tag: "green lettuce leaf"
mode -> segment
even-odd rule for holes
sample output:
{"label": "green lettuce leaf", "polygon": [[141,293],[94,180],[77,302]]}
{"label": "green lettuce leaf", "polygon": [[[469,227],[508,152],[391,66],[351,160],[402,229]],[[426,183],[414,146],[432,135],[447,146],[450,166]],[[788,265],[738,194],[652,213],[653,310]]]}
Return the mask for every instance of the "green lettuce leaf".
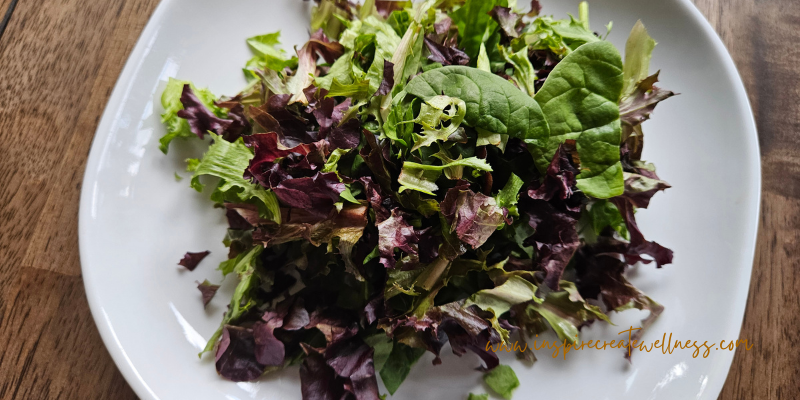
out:
{"label": "green lettuce leaf", "polygon": [[402,185],[399,190],[401,193],[406,190],[416,190],[433,196],[438,187],[435,182],[441,175],[444,169],[461,166],[466,167],[470,167],[480,171],[492,171],[491,167],[484,159],[480,159],[476,157],[470,157],[465,159],[457,160],[441,165],[431,165],[421,164],[405,161],[400,175],[397,181]]}
{"label": "green lettuce leaf", "polygon": [[578,328],[588,321],[599,319],[611,323],[607,316],[596,306],[588,304],[580,295],[573,282],[561,281],[559,284],[563,291],[548,293],[544,300],[534,299],[535,301],[529,304],[526,313],[534,312],[544,318],[551,327],[558,335],[560,340],[565,340],[571,343],[575,342],[579,334]]}
{"label": "green lettuce leaf", "polygon": [[496,197],[498,207],[508,209],[510,214],[512,215],[519,216],[515,206],[518,202],[519,191],[525,183],[518,176],[512,173],[509,178],[506,184],[498,193]]}
{"label": "green lettuce leaf", "polygon": [[248,80],[254,80],[259,78],[255,71],[260,70],[269,69],[273,71],[280,72],[285,68],[296,68],[298,60],[297,57],[289,57],[283,49],[278,48],[280,45],[280,31],[273,33],[255,36],[248,38],[246,42],[255,55],[245,64],[244,73]]}
{"label": "green lettuce leaf", "polygon": [[534,84],[537,78],[533,67],[528,57],[528,47],[526,46],[516,52],[503,48],[502,53],[508,63],[512,65],[514,70],[513,80],[522,91],[531,96],[535,96],[535,89]]}
{"label": "green lettuce leaf", "polygon": [[653,51],[657,43],[648,33],[645,27],[641,21],[637,21],[631,32],[626,44],[623,71],[623,80],[622,97],[624,98],[632,94],[639,82],[645,79],[650,75],[649,72],[650,63]]}
{"label": "green lettuce leaf", "polygon": [[485,383],[496,393],[505,399],[511,399],[514,391],[519,387],[520,383],[512,368],[506,365],[500,365],[485,374],[484,379]]}
{"label": "green lettuce leaf", "polygon": [[[428,146],[438,141],[447,141],[450,136],[456,133],[463,120],[467,110],[465,102],[459,99],[446,96],[435,96],[425,101],[421,106],[420,112],[415,122],[423,126],[421,134],[414,134],[415,142],[412,152],[420,148]],[[446,122],[450,122],[446,127],[442,124]]]}
{"label": "green lettuce leaf", "polygon": [[450,17],[458,28],[459,32],[459,44],[471,59],[478,59],[481,44],[485,42],[491,34],[495,32],[499,26],[488,13],[496,6],[508,7],[508,0],[468,0],[459,9],[451,13]]}
{"label": "green lettuce leaf", "polygon": [[491,289],[487,289],[479,291],[472,295],[465,304],[465,306],[476,305],[485,311],[491,312],[493,316],[491,320],[493,326],[500,334],[504,342],[508,342],[509,336],[508,331],[500,326],[498,319],[500,316],[510,310],[513,306],[534,300],[537,287],[525,279],[519,276],[512,275],[501,285]]}
{"label": "green lettuce leaf", "polygon": [[239,281],[234,291],[229,308],[226,313],[221,324],[217,330],[208,341],[200,356],[206,352],[212,351],[221,335],[224,326],[237,320],[246,312],[257,304],[250,296],[251,289],[255,287],[259,281],[255,271],[257,259],[263,249],[261,246],[255,246],[247,252],[241,254],[235,258],[222,263],[220,266],[224,274],[236,271]]}
{"label": "green lettuce leaf", "polygon": [[262,186],[251,183],[243,178],[244,172],[254,155],[246,146],[241,138],[232,143],[226,141],[213,133],[209,132],[214,142],[200,160],[190,160],[190,171],[194,173],[191,182],[191,186],[201,192],[205,186],[200,182],[200,176],[205,175],[215,176],[222,179],[217,190],[223,192],[233,193],[242,201],[256,200],[259,207],[260,212],[273,221],[280,224],[280,211],[277,198],[271,190],[266,190]]}
{"label": "green lettuce leaf", "polygon": [[618,208],[611,202],[607,200],[599,200],[590,204],[587,208],[586,214],[591,223],[593,230],[596,235],[600,235],[607,227],[611,227],[615,231],[622,237],[628,239],[629,235],[625,222]]}
{"label": "green lettuce leaf", "polygon": [[225,117],[226,113],[214,104],[216,97],[207,89],[198,89],[192,82],[170,78],[161,96],[161,102],[164,112],[161,116],[161,122],[165,125],[167,132],[159,141],[159,148],[164,154],[168,153],[169,144],[176,138],[190,138],[198,136],[191,132],[188,122],[184,119],[177,116],[177,113],[184,108],[180,99],[184,85],[189,84],[196,96],[200,99],[203,104],[211,110],[219,117]]}
{"label": "green lettuce leaf", "polygon": [[374,369],[378,371],[382,370],[393,349],[393,340],[384,333],[381,332],[374,335],[366,337],[364,340],[365,343],[372,347],[374,351],[373,356]]}

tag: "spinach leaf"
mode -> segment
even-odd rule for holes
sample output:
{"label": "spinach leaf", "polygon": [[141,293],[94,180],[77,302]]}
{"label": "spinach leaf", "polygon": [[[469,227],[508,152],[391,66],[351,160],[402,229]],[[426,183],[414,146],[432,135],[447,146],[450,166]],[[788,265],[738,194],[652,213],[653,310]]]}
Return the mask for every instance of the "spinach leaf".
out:
{"label": "spinach leaf", "polygon": [[410,81],[406,88],[407,93],[421,98],[426,101],[441,94],[463,100],[467,106],[465,121],[468,125],[493,133],[503,134],[522,139],[534,147],[544,146],[550,134],[547,122],[540,106],[534,99],[521,91],[511,83],[501,77],[479,69],[461,66],[448,66],[424,72]]}
{"label": "spinach leaf", "polygon": [[598,200],[587,207],[586,215],[591,222],[592,227],[596,235],[601,235],[606,228],[610,227],[618,233],[621,237],[628,239],[629,235],[625,222],[618,208],[611,202],[607,200]]}
{"label": "spinach leaf", "polygon": [[536,147],[531,150],[540,170],[544,171],[559,144],[569,139],[575,140],[581,164],[581,172],[577,178],[577,187],[589,196],[597,198],[608,198],[621,195],[624,190],[623,176],[619,150],[621,133],[619,108],[618,104],[623,84],[622,59],[615,47],[610,42],[600,41],[583,45],[562,60],[549,76],[544,85],[534,98],[541,106],[550,128],[550,134],[546,152],[538,155]]}
{"label": "spinach leaf", "polygon": [[389,356],[380,371],[381,378],[389,393],[393,395],[408,375],[412,366],[425,353],[424,349],[413,348],[399,342],[396,342],[393,347]]}

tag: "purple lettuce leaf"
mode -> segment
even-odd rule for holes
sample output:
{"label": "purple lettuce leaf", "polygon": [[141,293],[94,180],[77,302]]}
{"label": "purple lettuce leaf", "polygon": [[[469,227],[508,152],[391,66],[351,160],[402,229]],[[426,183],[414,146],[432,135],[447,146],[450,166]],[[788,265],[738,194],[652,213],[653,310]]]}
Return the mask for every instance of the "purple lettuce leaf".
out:
{"label": "purple lettuce leaf", "polygon": [[322,138],[326,138],[333,127],[338,125],[342,122],[345,112],[352,106],[352,100],[348,98],[337,105],[335,99],[331,97],[327,97],[328,90],[312,85],[302,90],[310,103],[305,109],[306,114],[312,114],[319,125],[319,131],[318,136]]}
{"label": "purple lettuce leaf", "polygon": [[482,245],[497,229],[505,220],[505,215],[503,210],[497,207],[495,199],[480,193],[472,192],[467,185],[459,185],[453,188],[449,189],[444,199],[440,205],[441,210],[451,231],[463,242],[476,249]]}
{"label": "purple lettuce leaf", "polygon": [[333,208],[328,215],[322,215],[314,211],[294,208],[288,209],[282,209],[282,221],[281,225],[273,224],[263,224],[253,231],[252,237],[254,242],[261,242],[266,247],[273,245],[304,239],[313,245],[318,246],[323,243],[329,243],[333,238],[363,231],[367,223],[367,207],[358,205],[345,205],[341,211],[337,212]]}
{"label": "purple lettuce leaf", "polygon": [[197,287],[201,294],[204,307],[208,305],[215,295],[217,291],[220,287],[220,285],[211,284],[208,280],[204,280],[202,283],[198,283]]}
{"label": "purple lettuce leaf", "polygon": [[260,218],[258,212],[257,206],[249,204],[229,203],[225,203],[226,211],[226,216],[230,229],[237,230],[250,230],[256,225],[260,223]]}
{"label": "purple lettuce leaf", "polygon": [[631,95],[623,99],[620,104],[620,118],[622,123],[632,127],[640,124],[649,119],[656,106],[662,101],[676,95],[674,92],[662,89],[656,86],[660,71],[639,82]]}
{"label": "purple lettuce leaf", "polygon": [[234,122],[231,120],[226,120],[218,117],[202,103],[202,102],[194,93],[190,85],[185,84],[180,98],[184,108],[176,113],[178,117],[186,119],[192,132],[197,135],[200,139],[204,139],[205,135],[208,131],[212,131],[220,135]]}
{"label": "purple lettuce leaf", "polygon": [[284,204],[290,207],[303,209],[317,215],[323,216],[327,216],[334,207],[334,203],[339,202],[339,196],[346,188],[345,184],[340,182],[336,173],[318,173],[312,177],[296,178],[282,181],[279,185],[273,188],[273,190],[280,201]]}
{"label": "purple lettuce leaf", "polygon": [[378,142],[374,134],[365,129],[363,133],[366,140],[366,145],[361,148],[360,154],[366,164],[372,173],[372,177],[380,186],[385,193],[394,193],[392,186],[393,180],[387,168],[388,163],[384,155],[384,148]]}
{"label": "purple lettuce leaf", "polygon": [[378,246],[380,257],[380,263],[390,270],[395,267],[396,261],[394,257],[394,250],[398,249],[410,255],[416,255],[418,251],[417,245],[419,242],[419,238],[414,228],[407,221],[407,215],[398,208],[395,208],[391,213],[390,217],[378,224],[379,239]]}
{"label": "purple lettuce leaf", "polygon": [[539,185],[528,189],[528,196],[533,199],[549,201],[554,198],[565,200],[572,196],[577,181],[575,176],[580,172],[573,164],[573,154],[577,155],[574,145],[574,141],[568,141],[559,146]]}
{"label": "purple lettuce leaf", "polygon": [[431,54],[428,57],[429,60],[440,63],[445,66],[452,65],[467,65],[470,60],[469,56],[464,52],[455,47],[447,47],[434,41],[429,37],[425,37],[424,42]]}
{"label": "purple lettuce leaf", "polygon": [[317,144],[301,144],[292,148],[285,148],[279,142],[278,135],[274,132],[250,135],[243,138],[246,145],[254,150],[254,156],[250,161],[249,166],[245,172],[245,178],[257,177],[262,175],[271,168],[273,163],[277,160],[292,155],[305,156],[314,151]]}
{"label": "purple lettuce leaf", "polygon": [[[642,329],[636,331],[631,339],[640,340],[647,329],[663,311],[664,307],[651,299],[631,284],[625,277],[626,263],[618,259],[613,253],[608,253],[605,245],[586,246],[577,252],[575,261],[576,285],[580,293],[584,298],[601,300],[608,310],[622,311],[632,308],[650,311],[649,316],[642,321]],[[625,355],[626,359],[630,360],[630,354],[626,348]]]}
{"label": "purple lettuce leaf", "polygon": [[321,28],[312,34],[308,43],[311,49],[324,59],[326,63],[332,64],[340,57],[344,54],[344,48],[340,43],[330,40],[325,34]]}
{"label": "purple lettuce leaf", "polygon": [[285,348],[283,343],[274,336],[274,330],[283,326],[283,321],[284,315],[274,311],[267,311],[262,315],[262,320],[255,323],[252,329],[255,342],[255,358],[258,363],[267,366],[279,366],[283,365],[285,354]]}
{"label": "purple lettuce leaf", "polygon": [[305,328],[310,323],[310,316],[304,305],[304,301],[302,297],[298,297],[285,317],[281,329],[289,331],[294,331]]}
{"label": "purple lettuce leaf", "polygon": [[525,245],[534,245],[537,251],[536,267],[545,272],[545,284],[553,290],[559,290],[559,282],[563,272],[573,255],[580,245],[580,241],[577,231],[577,219],[570,213],[559,211],[549,203],[542,200],[534,200],[525,198],[520,201],[519,210],[529,215],[528,224],[535,230],[534,234],[525,241]]}
{"label": "purple lettuce leaf", "polygon": [[488,320],[478,315],[481,311],[476,307],[462,308],[462,303],[458,302],[440,306],[439,308],[443,316],[441,327],[447,335],[454,354],[461,356],[468,350],[479,356],[483,361],[485,365],[478,368],[482,370],[491,370],[499,365],[499,359],[496,353],[487,349],[487,343],[495,345],[501,341],[500,336]]}
{"label": "purple lettuce leaf", "polygon": [[329,308],[325,309],[318,309],[312,312],[309,317],[309,321],[304,328],[309,329],[316,328],[324,335],[328,346],[354,337],[358,332],[359,328],[356,320],[350,314],[339,308]]}
{"label": "purple lettuce leaf", "polygon": [[[650,256],[659,268],[667,264],[671,264],[673,259],[673,251],[653,241],[647,241],[636,223],[634,212],[634,206],[630,200],[623,197],[617,197],[610,200],[616,205],[626,223],[631,238],[629,247],[626,254],[631,255],[645,255]],[[640,258],[640,261],[647,263],[650,261]]]}
{"label": "purple lettuce leaf", "polygon": [[389,210],[395,208],[394,203],[391,198],[384,196],[380,187],[374,183],[371,177],[360,177],[360,181],[364,187],[366,197],[370,204],[376,215],[376,223],[380,223],[391,217],[391,211]]}
{"label": "purple lettuce leaf", "polygon": [[345,389],[353,394],[357,400],[377,400],[380,398],[378,390],[377,378],[375,374],[372,348],[359,339],[354,339],[333,344],[326,348],[325,353],[326,363],[335,371],[338,376],[347,380],[349,384],[345,386]]}
{"label": "purple lettuce leaf", "polygon": [[539,1],[540,0],[531,0],[531,9],[529,13],[527,15],[533,17],[531,16],[536,16],[540,14],[542,9],[542,7]]}
{"label": "purple lettuce leaf", "polygon": [[183,266],[190,271],[194,271],[197,266],[206,256],[210,254],[210,251],[204,251],[202,252],[187,252],[179,262],[178,264]]}
{"label": "purple lettuce leaf", "polygon": [[273,132],[277,133],[280,141],[284,147],[292,148],[304,143],[311,143],[319,140],[319,133],[313,126],[307,115],[302,114],[304,110],[294,103],[290,105],[291,95],[285,94],[277,94],[269,97],[264,105],[257,107],[251,107],[248,109],[252,117],[261,128],[266,132]]}
{"label": "purple lettuce leaf", "polygon": [[388,60],[384,60],[383,78],[380,84],[378,89],[375,94],[375,96],[383,96],[389,94],[394,86],[395,83],[394,78],[394,64]]}
{"label": "purple lettuce leaf", "polygon": [[510,8],[499,6],[495,6],[489,13],[492,17],[499,25],[503,33],[510,38],[515,38],[519,37],[519,33],[517,31],[517,25],[520,19],[520,16],[513,12]]}
{"label": "purple lettuce leaf", "polygon": [[332,150],[341,148],[347,150],[356,148],[360,144],[361,138],[361,125],[359,119],[353,118],[338,126],[333,128],[327,138],[331,146]]}
{"label": "purple lettuce leaf", "polygon": [[336,375],[335,371],[325,362],[325,360],[318,350],[314,349],[309,346],[302,344],[304,350],[307,354],[300,368],[301,391],[303,400],[339,400],[346,399],[344,388],[344,381]]}
{"label": "purple lettuce leaf", "polygon": [[222,333],[222,337],[217,348],[215,365],[218,373],[223,377],[235,382],[251,381],[257,379],[266,368],[256,360],[255,352],[256,344],[252,330],[234,326],[224,325]]}
{"label": "purple lettuce leaf", "polygon": [[417,231],[416,234],[419,239],[418,246],[418,253],[419,261],[424,264],[430,263],[439,257],[439,248],[442,242],[442,239],[440,235],[436,234],[432,227],[428,227]]}

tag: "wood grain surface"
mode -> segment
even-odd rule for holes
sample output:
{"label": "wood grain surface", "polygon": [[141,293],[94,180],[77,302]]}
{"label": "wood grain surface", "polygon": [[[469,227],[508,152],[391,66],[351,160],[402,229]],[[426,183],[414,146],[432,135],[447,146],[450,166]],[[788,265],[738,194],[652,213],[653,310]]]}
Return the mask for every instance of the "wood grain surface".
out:
{"label": "wood grain surface", "polygon": [[[81,275],[77,244],[77,213],[83,170],[97,124],[115,82],[141,30],[157,4],[158,0],[17,0],[0,0],[0,18],[10,14],[5,30],[0,29],[0,201],[0,381],[0,399],[132,399],[137,398],[117,370],[102,343],[87,306]],[[800,132],[800,46],[800,0],[695,0],[730,50],[746,84],[757,119],[763,161],[763,198],[758,245],[741,337],[755,344],[752,350],[737,352],[720,399],[800,399]]]}

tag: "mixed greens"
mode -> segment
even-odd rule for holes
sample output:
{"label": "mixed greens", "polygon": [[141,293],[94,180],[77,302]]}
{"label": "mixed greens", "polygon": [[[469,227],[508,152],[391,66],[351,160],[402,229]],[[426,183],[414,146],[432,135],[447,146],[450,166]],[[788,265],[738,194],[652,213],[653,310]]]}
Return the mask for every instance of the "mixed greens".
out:
{"label": "mixed greens", "polygon": [[[230,258],[218,266],[224,277],[233,273],[239,281],[219,329],[204,350],[215,354],[218,374],[233,381],[250,381],[277,369],[299,364],[303,399],[380,399],[377,375],[392,395],[427,350],[437,365],[445,343],[459,356],[471,351],[481,359],[487,385],[507,399],[520,382],[487,346],[519,341],[552,328],[561,340],[575,342],[582,327],[629,308],[649,311],[645,329],[664,309],[625,280],[625,269],[637,263],[671,264],[672,251],[644,238],[635,221],[636,209],[647,208],[653,194],[669,187],[642,158],[642,125],[659,102],[675,94],[655,86],[659,76],[648,71],[655,43],[640,22],[632,29],[623,60],[616,48],[589,28],[587,4],[580,5],[579,16],[560,20],[541,15],[537,0],[526,13],[512,0],[430,0],[420,3],[368,0],[361,6],[342,0],[320,0],[313,10],[310,40],[291,56],[279,47],[279,32],[246,39],[254,54],[242,70],[250,84],[237,96],[220,98],[188,82],[171,79],[162,96],[167,133],[160,141],[164,154],[176,138],[212,139],[202,158],[188,160],[192,188],[201,191],[213,181],[212,201],[225,212],[230,226],[224,241]],[[206,305],[215,294],[218,286],[206,281],[198,286]],[[181,264],[192,270],[206,253],[188,253]],[[532,351],[518,354],[532,363]]]}

